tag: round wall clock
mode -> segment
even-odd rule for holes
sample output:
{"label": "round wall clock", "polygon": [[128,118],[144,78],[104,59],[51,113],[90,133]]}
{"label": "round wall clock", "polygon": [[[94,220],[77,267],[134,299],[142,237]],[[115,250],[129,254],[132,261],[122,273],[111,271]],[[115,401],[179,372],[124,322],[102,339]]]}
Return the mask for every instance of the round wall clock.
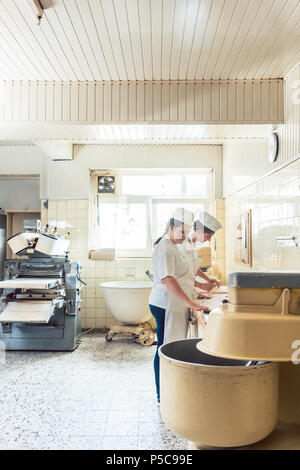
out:
{"label": "round wall clock", "polygon": [[274,132],[270,135],[269,140],[269,161],[273,163],[274,162],[277,160],[279,149],[279,141],[278,134]]}

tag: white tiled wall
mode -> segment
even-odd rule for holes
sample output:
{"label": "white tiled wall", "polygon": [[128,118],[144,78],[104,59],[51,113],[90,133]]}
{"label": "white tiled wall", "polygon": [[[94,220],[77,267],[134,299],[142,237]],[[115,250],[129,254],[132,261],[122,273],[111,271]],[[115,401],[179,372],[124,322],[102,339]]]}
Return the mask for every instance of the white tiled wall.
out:
{"label": "white tiled wall", "polygon": [[285,78],[285,125],[278,130],[279,142],[279,152],[277,162],[271,163],[268,158],[268,152],[260,152],[258,147],[254,146],[254,152],[244,152],[242,148],[237,147],[236,153],[231,145],[228,149],[224,163],[227,167],[223,174],[227,179],[225,187],[233,190],[247,184],[256,177],[262,178],[237,192],[226,197],[226,235],[225,239],[226,251],[226,273],[232,270],[243,269],[249,269],[244,265],[237,264],[234,260],[234,243],[235,217],[252,208],[253,232],[253,269],[294,270],[300,271],[300,247],[292,246],[282,246],[276,241],[276,237],[296,235],[300,234],[300,113],[299,94],[300,62]]}
{"label": "white tiled wall", "polygon": [[241,189],[262,177],[266,174],[266,162],[268,159],[268,139],[264,138],[253,138],[251,139],[234,139],[225,141],[223,145],[223,195],[225,197]]}
{"label": "white tiled wall", "polygon": [[101,282],[116,280],[147,280],[145,273],[146,269],[151,269],[151,259],[122,260],[110,261],[92,260],[88,259],[88,205],[89,203],[87,199],[80,199],[76,200],[49,200],[48,212],[43,206],[42,200],[42,224],[44,225],[48,222],[51,227],[58,226],[58,234],[65,234],[70,231],[70,258],[75,261],[78,261],[82,267],[82,279],[86,281],[88,285],[82,289],[82,328],[107,328],[116,323],[105,303],[100,285]]}
{"label": "white tiled wall", "polygon": [[252,208],[253,260],[253,269],[262,270],[266,269],[285,270],[300,270],[300,247],[290,246],[280,246],[276,241],[276,237],[300,234],[300,158],[294,162],[265,178],[226,198],[226,274],[232,270],[250,269],[241,264],[237,264],[234,260],[235,217]]}

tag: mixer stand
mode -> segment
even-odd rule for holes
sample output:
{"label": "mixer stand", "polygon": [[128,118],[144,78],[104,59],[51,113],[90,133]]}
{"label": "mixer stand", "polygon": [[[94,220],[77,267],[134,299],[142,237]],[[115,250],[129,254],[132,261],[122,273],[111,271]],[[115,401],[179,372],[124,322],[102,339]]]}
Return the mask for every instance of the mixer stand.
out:
{"label": "mixer stand", "polygon": [[136,337],[136,342],[137,342],[145,346],[149,346],[153,344],[155,340],[155,334],[152,329],[151,325],[147,322],[137,325],[128,325],[124,324],[118,325],[113,325],[110,329],[108,333],[105,338],[107,342],[111,342],[113,337],[116,335],[128,336],[132,336]]}

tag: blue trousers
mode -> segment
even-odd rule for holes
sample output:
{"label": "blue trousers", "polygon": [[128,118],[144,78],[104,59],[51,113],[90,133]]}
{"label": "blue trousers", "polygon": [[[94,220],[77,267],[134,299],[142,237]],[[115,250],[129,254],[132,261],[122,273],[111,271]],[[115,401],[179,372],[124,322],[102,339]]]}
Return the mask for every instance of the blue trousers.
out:
{"label": "blue trousers", "polygon": [[160,403],[160,390],[159,367],[159,358],[158,351],[159,347],[163,344],[164,337],[165,323],[165,309],[155,306],[149,305],[150,310],[152,314],[156,321],[157,327],[157,332],[156,330],[157,338],[157,346],[156,353],[154,359],[154,370],[156,387],[157,395],[157,399]]}

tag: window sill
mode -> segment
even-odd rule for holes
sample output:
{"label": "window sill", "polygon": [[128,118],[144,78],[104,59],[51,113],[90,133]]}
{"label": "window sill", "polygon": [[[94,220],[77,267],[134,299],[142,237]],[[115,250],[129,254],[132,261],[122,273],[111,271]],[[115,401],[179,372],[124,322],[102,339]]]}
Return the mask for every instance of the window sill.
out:
{"label": "window sill", "polygon": [[110,256],[109,252],[107,258],[104,252],[99,259],[97,255],[94,257],[92,253],[93,250],[89,250],[88,255],[89,259],[90,259],[94,261],[130,261],[141,260],[148,261],[152,259],[152,257],[150,256],[124,256],[125,257],[120,256],[110,257]]}
{"label": "window sill", "polygon": [[140,257],[134,256],[136,257],[132,256],[134,257],[116,257],[116,261],[120,261],[124,260],[124,261],[128,260],[126,261],[142,260],[150,260],[153,258],[149,256],[150,257]]}

